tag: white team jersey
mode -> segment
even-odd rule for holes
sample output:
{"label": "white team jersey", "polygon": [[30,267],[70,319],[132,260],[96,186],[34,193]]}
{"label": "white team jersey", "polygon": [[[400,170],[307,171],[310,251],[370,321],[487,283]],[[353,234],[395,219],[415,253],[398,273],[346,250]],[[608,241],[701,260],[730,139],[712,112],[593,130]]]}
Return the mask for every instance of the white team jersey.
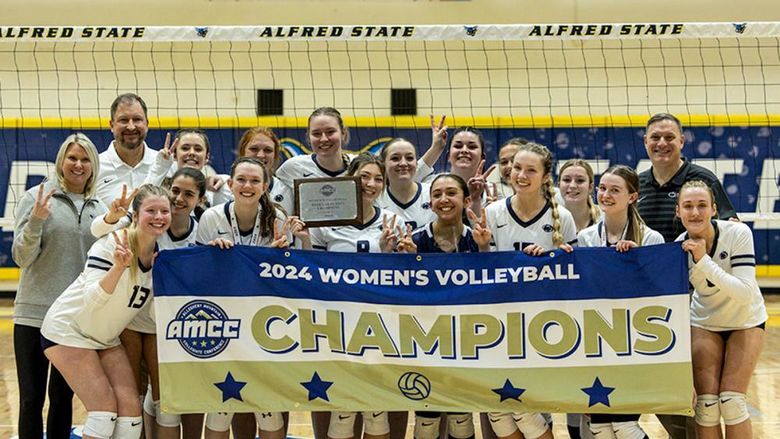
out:
{"label": "white team jersey", "polygon": [[415,175],[416,181],[429,183],[436,177],[435,171],[432,167],[428,165],[425,161],[420,158],[417,161],[417,169]]}
{"label": "white team jersey", "polygon": [[[235,244],[250,245],[251,243],[253,231],[246,233],[240,232],[240,242],[235,242],[230,217],[230,206],[233,202],[232,201],[227,203],[209,208],[203,213],[198,224],[196,242],[202,246],[213,240],[218,238],[227,239]],[[270,246],[273,241],[273,234],[270,233],[266,236],[260,236],[256,246]],[[282,212],[276,209],[276,219],[283,222],[286,218]]]}
{"label": "white team jersey", "polygon": [[[712,251],[695,263],[689,254],[689,278],[694,290],[691,303],[691,325],[713,331],[739,330],[754,327],[766,321],[768,317],[763,298],[756,279],[755,268],[756,261],[752,233],[748,226],[739,222],[716,220],[712,222],[715,228],[715,238]],[[684,241],[689,237],[684,233],[678,237],[676,241]]]}
{"label": "white team jersey", "polygon": [[389,187],[386,185],[385,189],[377,202],[381,208],[392,212],[398,215],[398,219],[406,223],[411,225],[414,230],[437,219],[436,215],[431,211],[430,194],[430,185],[423,183],[415,183],[417,186],[417,191],[413,198],[407,203],[402,203],[393,196],[389,191]]}
{"label": "white team jersey", "polygon": [[106,213],[103,214],[98,216],[93,219],[90,230],[93,236],[100,238],[109,234],[113,231],[128,227],[132,224],[132,218],[130,213],[120,218],[116,223],[110,224],[105,222]]}
{"label": "white team jersey", "polygon": [[216,191],[207,190],[205,195],[209,206],[213,206],[225,203],[233,199],[233,195],[226,183],[224,184]]}
{"label": "white team jersey", "polygon": [[376,212],[375,215],[368,223],[361,226],[333,226],[314,228],[310,229],[310,235],[313,248],[323,250],[338,252],[360,252],[381,253],[380,242],[383,225],[383,216],[385,216],[389,222],[394,213],[383,209],[375,208]]}
{"label": "white team jersey", "polygon": [[292,190],[284,184],[275,176],[274,176],[269,187],[269,195],[272,201],[280,205],[288,215],[293,215],[294,209],[294,202]]}
{"label": "white team jersey", "polygon": [[[604,235],[604,228],[603,221],[599,221],[599,222],[580,231],[577,236],[578,246],[583,247],[595,247],[604,246],[605,242]],[[638,245],[643,246],[662,244],[665,242],[662,235],[658,232],[646,226],[643,227],[644,232],[642,238],[642,242]]]}
{"label": "white team jersey", "polygon": [[[294,187],[294,179],[314,178],[337,177],[345,175],[347,166],[342,170],[338,172],[331,172],[321,167],[317,160],[316,154],[310,155],[303,155],[292,157],[284,161],[280,167],[276,171],[275,176],[286,186],[292,190]],[[348,162],[355,157],[351,155],[346,155]]]}
{"label": "white team jersey", "polygon": [[[187,232],[183,236],[177,237],[172,234],[170,229],[156,241],[160,250],[171,250],[196,246],[196,238],[198,223],[194,217],[190,217],[190,226]],[[143,308],[128,326],[128,329],[139,332],[148,334],[152,334],[156,333],[154,305]]]}
{"label": "white team jersey", "polygon": [[152,269],[141,266],[133,280],[129,268],[124,271],[111,295],[98,284],[113,265],[113,254],[115,242],[112,236],[106,236],[97,241],[90,249],[85,269],[80,275],[59,297],[51,307],[46,315],[41,330],[41,335],[58,344],[88,349],[106,349],[120,345],[119,336],[140,311],[151,306],[152,296]]}
{"label": "white team jersey", "polygon": [[[491,204],[486,208],[487,222],[492,234],[493,240],[490,246],[498,251],[520,251],[527,246],[534,244],[539,245],[546,249],[554,249],[558,248],[553,244],[553,224],[552,209],[549,203],[533,218],[526,222],[518,218],[511,206],[513,196]],[[576,226],[571,213],[559,204],[558,209],[560,220],[560,230],[563,236],[564,242],[573,245],[577,244]]]}

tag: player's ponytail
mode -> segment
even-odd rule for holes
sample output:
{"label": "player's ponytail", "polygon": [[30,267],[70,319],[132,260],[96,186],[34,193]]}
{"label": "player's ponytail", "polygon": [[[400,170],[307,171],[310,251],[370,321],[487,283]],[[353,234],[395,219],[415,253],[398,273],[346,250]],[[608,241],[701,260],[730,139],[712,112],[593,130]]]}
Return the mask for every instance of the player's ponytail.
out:
{"label": "player's ponytail", "polygon": [[564,243],[564,238],[561,229],[561,225],[560,214],[553,186],[553,180],[549,175],[543,185],[545,192],[545,197],[550,204],[553,221],[553,243],[555,247],[557,247]]}
{"label": "player's ponytail", "polygon": [[[259,204],[261,211],[261,215],[260,228],[261,236],[266,237],[273,233],[274,223],[277,219],[276,208],[276,204],[271,201],[268,191],[265,191],[260,198]],[[266,174],[265,169],[263,174]]]}

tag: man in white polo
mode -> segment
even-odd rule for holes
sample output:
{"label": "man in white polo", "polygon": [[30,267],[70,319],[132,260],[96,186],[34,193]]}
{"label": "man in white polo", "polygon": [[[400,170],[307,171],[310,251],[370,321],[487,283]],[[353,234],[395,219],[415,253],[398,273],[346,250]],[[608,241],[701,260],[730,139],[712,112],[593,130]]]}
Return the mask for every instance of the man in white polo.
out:
{"label": "man in white polo", "polygon": [[127,186],[128,193],[142,185],[156,158],[157,152],[146,145],[145,139],[148,131],[147,106],[141,97],[133,93],[127,93],[119,96],[112,102],[110,113],[111,117],[110,126],[114,139],[107,149],[99,155],[100,165],[100,173],[97,185],[97,196],[109,207],[113,200],[121,196],[123,184]]}

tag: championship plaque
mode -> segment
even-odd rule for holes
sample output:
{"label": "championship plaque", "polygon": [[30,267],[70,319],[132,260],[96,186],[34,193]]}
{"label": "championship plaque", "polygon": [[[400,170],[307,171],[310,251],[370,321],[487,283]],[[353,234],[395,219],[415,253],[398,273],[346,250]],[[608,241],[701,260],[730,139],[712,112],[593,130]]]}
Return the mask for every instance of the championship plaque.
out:
{"label": "championship plaque", "polygon": [[295,214],[310,227],[353,225],[362,225],[362,202],[360,177],[335,177],[328,178],[294,179]]}

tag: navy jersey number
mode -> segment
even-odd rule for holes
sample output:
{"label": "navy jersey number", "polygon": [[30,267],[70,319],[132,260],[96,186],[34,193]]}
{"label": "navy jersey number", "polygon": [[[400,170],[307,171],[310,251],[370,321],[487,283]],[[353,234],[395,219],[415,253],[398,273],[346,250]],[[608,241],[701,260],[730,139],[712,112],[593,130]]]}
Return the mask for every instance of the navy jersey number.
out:
{"label": "navy jersey number", "polygon": [[360,240],[358,241],[357,242],[357,252],[366,252],[366,253],[370,251],[370,245],[369,241],[365,240]]}
{"label": "navy jersey number", "polygon": [[521,242],[514,242],[514,250],[516,251],[520,251],[531,245],[533,245],[533,243],[527,242],[519,243]]}
{"label": "navy jersey number", "polygon": [[150,295],[151,291],[149,288],[142,287],[138,285],[135,285],[129,302],[128,307],[139,309],[143,307]]}

